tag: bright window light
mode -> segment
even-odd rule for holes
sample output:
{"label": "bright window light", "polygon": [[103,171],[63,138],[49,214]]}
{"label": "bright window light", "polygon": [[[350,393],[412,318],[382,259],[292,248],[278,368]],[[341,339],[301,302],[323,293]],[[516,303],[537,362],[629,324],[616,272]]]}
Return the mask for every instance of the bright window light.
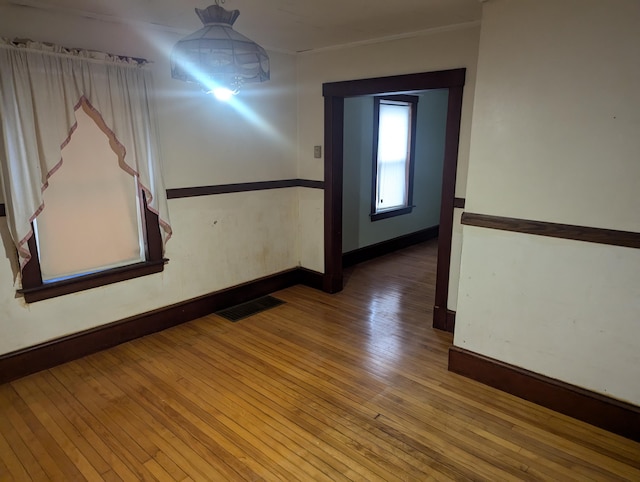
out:
{"label": "bright window light", "polygon": [[385,103],[381,102],[379,108],[379,124],[377,162],[378,163],[377,184],[376,212],[406,206],[408,201],[408,181],[411,105],[406,103]]}
{"label": "bright window light", "polygon": [[43,283],[52,282],[145,261],[145,250],[139,194],[135,178],[119,167],[118,156],[110,146],[109,139],[99,127],[90,110],[84,106],[75,112],[77,127],[66,146],[62,150],[63,163],[56,173],[55,179],[43,195],[47,208],[33,221]]}

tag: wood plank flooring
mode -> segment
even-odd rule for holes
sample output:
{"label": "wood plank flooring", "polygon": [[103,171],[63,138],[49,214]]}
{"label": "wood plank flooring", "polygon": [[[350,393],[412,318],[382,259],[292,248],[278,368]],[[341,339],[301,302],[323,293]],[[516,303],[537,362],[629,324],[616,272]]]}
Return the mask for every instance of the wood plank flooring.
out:
{"label": "wood plank flooring", "polygon": [[640,480],[639,444],[447,372],[447,352],[452,336],[430,328],[435,275],[436,242],[429,242],[347,269],[345,291],[332,296],[300,285],[273,294],[287,303],[235,323],[212,315],[28,377],[0,386],[0,480],[116,481],[121,480],[411,481],[436,480]]}

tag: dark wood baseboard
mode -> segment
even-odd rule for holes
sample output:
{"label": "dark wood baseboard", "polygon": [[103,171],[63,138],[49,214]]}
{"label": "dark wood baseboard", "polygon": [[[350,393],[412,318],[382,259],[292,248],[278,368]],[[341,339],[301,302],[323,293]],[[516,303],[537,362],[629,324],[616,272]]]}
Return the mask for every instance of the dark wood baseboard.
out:
{"label": "dark wood baseboard", "polygon": [[456,312],[448,309],[446,311],[446,324],[445,331],[447,331],[453,333],[454,331],[455,326]]}
{"label": "dark wood baseboard", "polygon": [[456,312],[436,305],[433,309],[433,322],[432,326],[437,329],[452,333],[454,332],[455,326],[455,322]]}
{"label": "dark wood baseboard", "polygon": [[398,250],[432,239],[437,238],[439,233],[439,226],[436,225],[416,232],[401,236],[385,241],[344,253],[342,256],[342,261],[343,267],[347,267],[384,255],[391,253]]}
{"label": "dark wood baseboard", "polygon": [[640,407],[571,385],[518,367],[454,346],[449,349],[449,370],[527,400],[633,440],[640,441]]}
{"label": "dark wood baseboard", "polygon": [[432,327],[441,330],[446,331],[446,308],[441,306],[435,305],[433,309],[433,314]]}
{"label": "dark wood baseboard", "polygon": [[295,268],[196,298],[104,325],[0,356],[0,383],[5,383],[16,379],[120,344],[147,335],[205,316],[221,309],[233,306],[297,284],[302,284],[317,288],[322,286],[323,274],[302,268]]}
{"label": "dark wood baseboard", "polygon": [[318,290],[323,290],[324,278],[324,274],[305,268],[299,266],[298,271],[298,283]]}

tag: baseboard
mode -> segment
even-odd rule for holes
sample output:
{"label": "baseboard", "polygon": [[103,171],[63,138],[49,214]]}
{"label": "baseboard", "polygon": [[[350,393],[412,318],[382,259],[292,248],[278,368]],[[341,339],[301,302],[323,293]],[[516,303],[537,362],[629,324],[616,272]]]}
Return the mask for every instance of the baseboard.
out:
{"label": "baseboard", "polygon": [[303,268],[295,268],[213,293],[104,325],[0,356],[0,384],[79,358],[201,317],[222,309],[298,284],[303,284],[315,288],[322,287],[323,274]]}
{"label": "baseboard", "polygon": [[454,333],[455,326],[456,312],[448,309],[446,311],[446,322],[445,331],[452,333]]}
{"label": "baseboard", "polygon": [[455,324],[456,312],[439,306],[434,306],[433,311],[433,328],[439,329],[447,332],[454,333]]}
{"label": "baseboard", "polygon": [[380,256],[385,255],[404,248],[438,237],[439,230],[439,226],[437,225],[416,232],[401,236],[388,240],[344,253],[342,257],[343,267],[348,267]]}
{"label": "baseboard", "polygon": [[298,283],[318,290],[323,290],[324,274],[305,268],[301,267],[297,269],[299,278]]}
{"label": "baseboard", "polygon": [[449,370],[524,399],[633,440],[640,441],[640,407],[633,405],[541,375],[529,371],[455,346],[449,349]]}

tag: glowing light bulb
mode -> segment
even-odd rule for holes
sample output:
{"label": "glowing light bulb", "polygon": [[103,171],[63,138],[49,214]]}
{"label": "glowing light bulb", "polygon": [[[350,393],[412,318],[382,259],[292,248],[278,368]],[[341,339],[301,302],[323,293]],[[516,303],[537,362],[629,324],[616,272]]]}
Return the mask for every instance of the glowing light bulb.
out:
{"label": "glowing light bulb", "polygon": [[231,90],[227,88],[219,87],[220,88],[215,88],[211,91],[216,98],[221,101],[229,101],[232,97],[234,95],[234,91]]}

